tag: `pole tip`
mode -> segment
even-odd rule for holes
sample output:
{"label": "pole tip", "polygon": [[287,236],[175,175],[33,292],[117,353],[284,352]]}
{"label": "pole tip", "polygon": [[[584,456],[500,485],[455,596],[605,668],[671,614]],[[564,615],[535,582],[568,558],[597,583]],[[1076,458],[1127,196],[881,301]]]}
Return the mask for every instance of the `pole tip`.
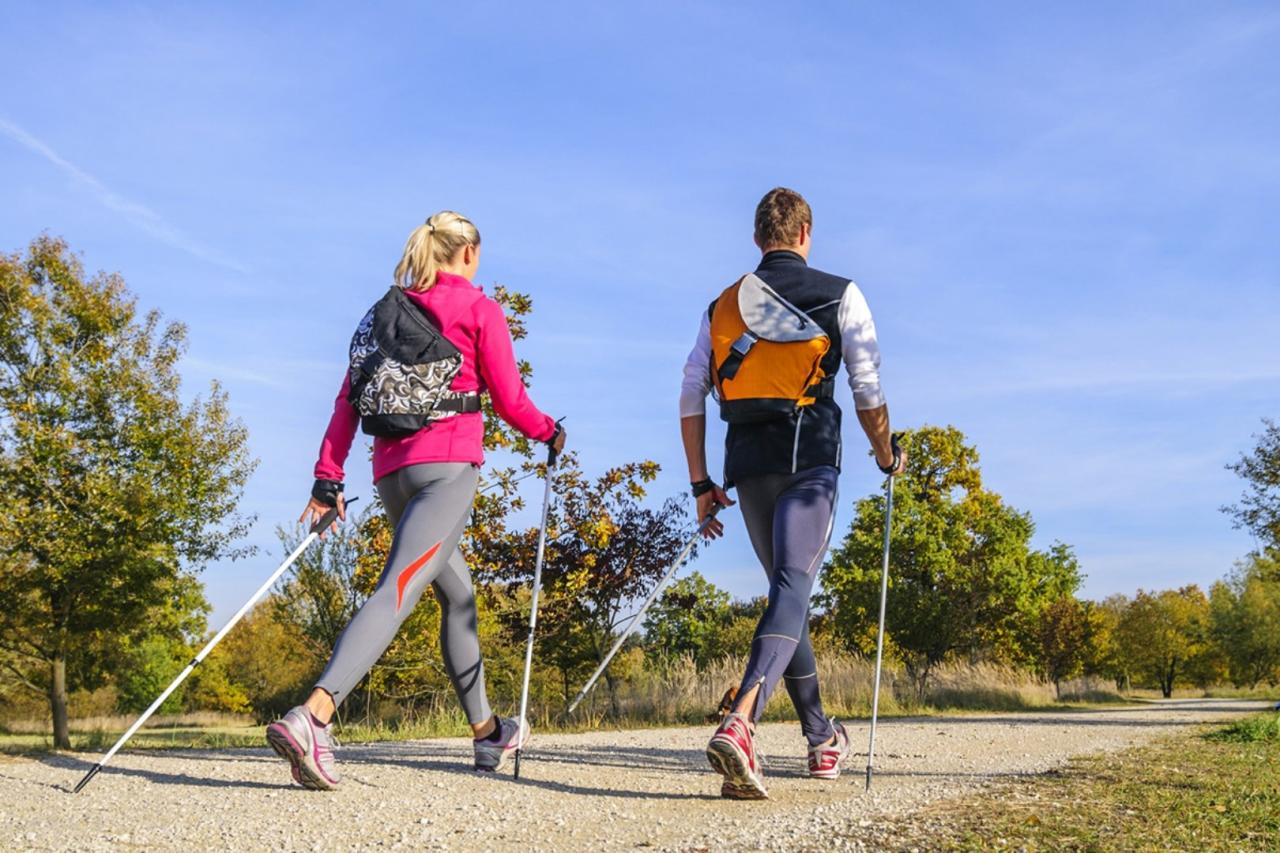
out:
{"label": "pole tip", "polygon": [[872,777],[873,771],[870,765],[866,768],[865,785],[865,791],[869,792],[871,787]]}
{"label": "pole tip", "polygon": [[515,779],[519,779],[520,773],[521,754],[521,750],[517,748],[515,755],[514,773],[513,775]]}
{"label": "pole tip", "polygon": [[90,771],[82,778],[72,791],[73,794],[78,794],[101,769],[102,765],[100,763],[94,765]]}

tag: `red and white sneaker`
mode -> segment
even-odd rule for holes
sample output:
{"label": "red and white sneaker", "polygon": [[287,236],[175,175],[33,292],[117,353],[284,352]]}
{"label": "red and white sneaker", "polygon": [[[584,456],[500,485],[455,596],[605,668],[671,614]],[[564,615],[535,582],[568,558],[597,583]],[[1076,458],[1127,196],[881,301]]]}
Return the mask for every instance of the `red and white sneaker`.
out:
{"label": "red and white sneaker", "polygon": [[768,795],[763,782],[762,763],[754,745],[753,735],[746,719],[738,713],[729,713],[711,739],[706,750],[708,760],[712,767],[724,777],[721,794],[725,797],[739,799],[766,799]]}
{"label": "red and white sneaker", "polygon": [[832,740],[815,746],[810,746],[808,750],[808,760],[809,774],[812,778],[827,779],[835,779],[839,777],[841,770],[840,764],[849,752],[849,739],[844,726],[832,718],[831,723],[834,733]]}

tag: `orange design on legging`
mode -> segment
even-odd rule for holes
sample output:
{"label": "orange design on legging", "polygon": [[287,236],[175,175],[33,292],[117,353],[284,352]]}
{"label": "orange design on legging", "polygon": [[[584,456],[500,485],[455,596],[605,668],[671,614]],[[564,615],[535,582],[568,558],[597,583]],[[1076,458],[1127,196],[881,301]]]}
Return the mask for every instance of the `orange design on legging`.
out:
{"label": "orange design on legging", "polygon": [[442,541],[435,544],[416,560],[400,572],[397,578],[397,600],[396,611],[400,610],[406,586],[412,578],[437,552],[442,545]]}

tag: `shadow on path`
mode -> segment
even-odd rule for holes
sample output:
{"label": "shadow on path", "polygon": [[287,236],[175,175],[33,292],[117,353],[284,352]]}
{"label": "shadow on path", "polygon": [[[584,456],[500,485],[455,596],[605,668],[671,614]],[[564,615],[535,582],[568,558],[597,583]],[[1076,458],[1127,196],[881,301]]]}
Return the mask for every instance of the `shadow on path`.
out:
{"label": "shadow on path", "polygon": [[[112,775],[136,777],[158,784],[221,788],[252,788],[278,791],[295,787],[289,784],[278,784],[239,779],[228,780],[133,768],[109,763],[85,790],[90,790],[94,784],[102,784]],[[39,756],[39,763],[75,774],[65,785],[50,785],[50,787],[70,793],[83,775],[89,771],[95,762],[61,754]],[[178,755],[165,757],[182,758]],[[187,754],[188,761],[193,756]]]}

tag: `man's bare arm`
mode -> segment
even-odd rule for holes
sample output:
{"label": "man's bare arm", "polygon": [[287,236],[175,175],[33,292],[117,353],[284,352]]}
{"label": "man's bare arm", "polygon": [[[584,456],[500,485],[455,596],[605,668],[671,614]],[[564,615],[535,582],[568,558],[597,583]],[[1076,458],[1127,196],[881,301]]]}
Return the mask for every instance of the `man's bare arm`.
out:
{"label": "man's bare arm", "polygon": [[[681,418],[681,432],[691,483],[695,483],[710,479],[707,469],[705,444],[706,422],[706,415],[691,415]],[[706,519],[715,505],[731,507],[734,503],[719,485],[714,485],[711,489],[696,498],[697,518],[700,524]],[[707,538],[713,539],[723,535],[723,523],[717,518],[712,518],[703,531]]]}
{"label": "man's bare arm", "polygon": [[[883,469],[893,464],[894,458],[888,409],[886,404],[877,408],[857,411],[858,420],[870,443],[877,463]],[[901,473],[905,465],[906,454],[904,450],[901,462],[894,473]]]}
{"label": "man's bare arm", "polygon": [[681,434],[689,472],[690,482],[697,482],[709,478],[707,467],[705,445],[706,415],[693,415],[681,418]]}

